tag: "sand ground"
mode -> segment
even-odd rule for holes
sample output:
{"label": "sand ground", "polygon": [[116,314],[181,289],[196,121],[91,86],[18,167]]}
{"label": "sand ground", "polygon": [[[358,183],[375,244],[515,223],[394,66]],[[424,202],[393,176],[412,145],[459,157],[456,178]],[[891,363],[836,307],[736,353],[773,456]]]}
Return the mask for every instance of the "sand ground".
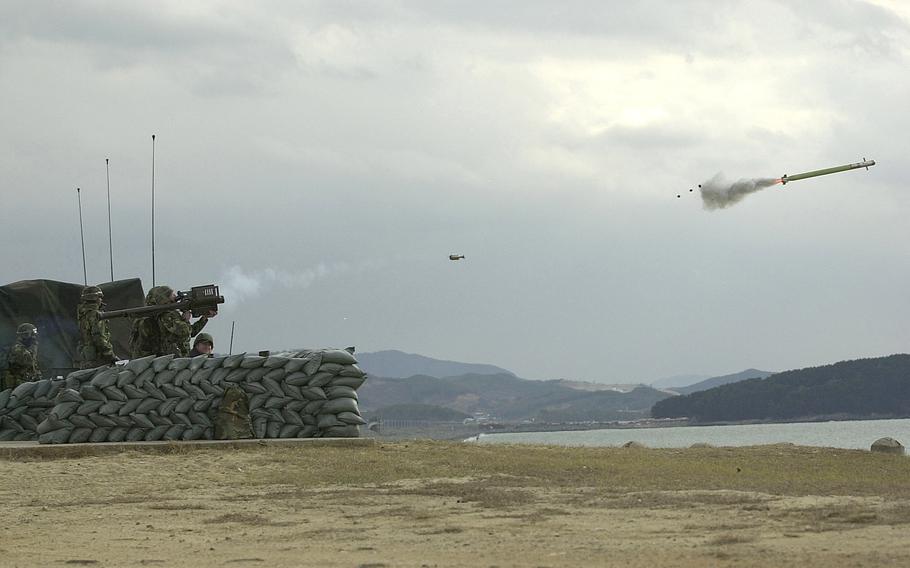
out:
{"label": "sand ground", "polygon": [[574,566],[910,566],[910,458],[841,450],[767,446],[758,448],[665,450],[482,446],[436,442],[397,442],[354,448],[211,450],[157,454],[132,453],[64,459],[0,459],[0,513],[3,529],[0,551],[3,566],[331,566],[352,567],[410,566],[551,567]]}

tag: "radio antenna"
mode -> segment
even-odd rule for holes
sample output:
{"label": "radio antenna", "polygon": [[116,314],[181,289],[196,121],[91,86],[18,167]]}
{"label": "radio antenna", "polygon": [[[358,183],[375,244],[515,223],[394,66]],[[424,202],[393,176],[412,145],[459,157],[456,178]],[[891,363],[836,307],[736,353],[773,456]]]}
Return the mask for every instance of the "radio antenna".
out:
{"label": "radio antenna", "polygon": [[114,282],[114,269],[113,262],[112,239],[111,205],[110,192],[109,157],[105,159],[106,165],[107,189],[108,222],[109,220],[109,246],[110,260],[111,282]]}
{"label": "radio antenna", "polygon": [[84,277],[84,283],[87,287],[87,275],[86,262],[85,249],[84,238],[83,221],[82,212],[81,195],[81,191],[79,187],[76,187],[79,213],[80,231],[82,253],[82,257]]}
{"label": "radio antenna", "polygon": [[231,334],[230,338],[229,351],[229,355],[233,354],[232,353],[233,340],[234,338],[235,321],[232,321]]}
{"label": "radio antenna", "polygon": [[152,133],[152,165],[151,188],[151,256],[152,278],[152,286],[154,287],[156,282],[155,273],[155,142],[156,136]]}

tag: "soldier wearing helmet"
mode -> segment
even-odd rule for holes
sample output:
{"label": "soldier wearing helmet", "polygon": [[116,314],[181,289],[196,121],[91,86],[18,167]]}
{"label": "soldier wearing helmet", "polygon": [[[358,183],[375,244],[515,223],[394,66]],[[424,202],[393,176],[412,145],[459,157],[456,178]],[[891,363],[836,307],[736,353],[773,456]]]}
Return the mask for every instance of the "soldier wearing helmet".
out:
{"label": "soldier wearing helmet", "polygon": [[40,380],[41,376],[37,358],[38,336],[38,329],[32,323],[22,323],[17,330],[17,341],[10,349],[8,357],[8,368],[3,379],[3,388],[14,388],[20,384],[26,382]]}
{"label": "soldier wearing helmet", "polygon": [[201,355],[213,356],[213,350],[214,346],[213,337],[207,333],[200,333],[194,338],[193,347],[189,354],[190,358]]}
{"label": "soldier wearing helmet", "polygon": [[79,366],[84,369],[97,367],[112,364],[118,360],[113,351],[110,339],[110,331],[107,321],[98,319],[103,306],[103,293],[98,286],[87,286],[82,291],[80,304],[77,309],[77,317],[80,333],[80,338],[78,347],[80,359]]}
{"label": "soldier wearing helmet", "polygon": [[[136,319],[133,324],[133,330],[131,336],[131,356],[135,358],[150,355],[162,355],[173,354],[179,357],[187,357],[190,350],[189,339],[198,334],[207,323],[208,317],[203,316],[191,325],[189,322],[191,314],[187,312],[181,314],[179,310],[174,309],[157,314]],[[168,286],[157,286],[150,289],[146,297],[146,305],[164,305],[176,302],[176,292]]]}

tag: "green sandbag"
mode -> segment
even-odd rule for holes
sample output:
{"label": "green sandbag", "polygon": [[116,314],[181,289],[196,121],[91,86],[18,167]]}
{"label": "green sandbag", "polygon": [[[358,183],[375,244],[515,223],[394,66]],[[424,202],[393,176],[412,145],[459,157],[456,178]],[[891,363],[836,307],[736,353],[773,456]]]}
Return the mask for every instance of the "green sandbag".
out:
{"label": "green sandbag", "polygon": [[6,389],[0,392],[0,409],[5,408],[9,400],[12,390],[13,389]]}
{"label": "green sandbag", "polygon": [[289,402],[284,408],[290,411],[297,413],[301,413],[306,406],[309,401],[303,400],[296,400],[296,399]]}
{"label": "green sandbag", "polygon": [[221,368],[215,369],[210,379],[210,383],[213,385],[219,385],[224,382],[226,376],[230,373],[230,369],[225,368]]}
{"label": "green sandbag", "polygon": [[52,409],[51,412],[59,421],[67,418],[76,411],[76,409],[83,405],[85,403],[77,402],[61,402]]}
{"label": "green sandbag", "polygon": [[166,395],[165,393],[167,388],[177,388],[165,383],[161,388],[155,385],[153,381],[147,381],[142,387],[149,395],[149,396],[159,400],[160,401],[165,401],[171,394]]}
{"label": "green sandbag", "polygon": [[146,415],[150,422],[151,422],[156,426],[170,426],[174,424],[173,420],[168,417],[159,415],[158,413],[153,411],[154,412],[150,412]]}
{"label": "green sandbag", "polygon": [[285,366],[289,360],[289,357],[277,356],[269,356],[263,364],[264,367],[271,369],[273,369]]}
{"label": "green sandbag", "polygon": [[174,358],[168,365],[168,370],[177,371],[181,371],[186,370],[190,363],[190,359],[186,358]]}
{"label": "green sandbag", "polygon": [[96,426],[99,427],[113,427],[117,426],[117,423],[111,419],[99,413],[94,413],[87,416],[87,418]]}
{"label": "green sandbag", "polygon": [[347,398],[335,398],[337,399],[327,400],[320,410],[320,413],[326,413],[337,414],[343,412],[352,412],[360,415],[357,402],[353,399]]}
{"label": "green sandbag", "polygon": [[107,368],[94,376],[91,381],[90,384],[99,390],[109,386],[115,385],[119,374],[119,369]]}
{"label": "green sandbag", "polygon": [[253,382],[243,382],[242,385],[243,390],[250,396],[257,394],[261,394],[268,393],[268,389],[265,388],[262,384]]}
{"label": "green sandbag", "polygon": [[222,381],[229,383],[239,383],[243,382],[246,377],[247,373],[246,369],[235,368],[230,371],[225,377]]}
{"label": "green sandbag", "polygon": [[138,374],[133,384],[138,388],[145,388],[147,384],[152,384],[156,378],[156,374],[153,368],[149,367],[144,371],[140,374]]}
{"label": "green sandbag", "polygon": [[157,426],[148,431],[145,436],[145,441],[157,441],[161,440],[164,434],[173,426],[163,425],[161,426]]}
{"label": "green sandbag", "polygon": [[319,367],[322,363],[322,352],[313,352],[304,357],[307,360],[303,367],[303,371],[308,375],[312,375],[316,373]]}
{"label": "green sandbag", "polygon": [[279,397],[271,397],[265,402],[264,407],[267,409],[279,409],[285,406],[292,399],[283,396]]}
{"label": "green sandbag", "polygon": [[65,429],[70,430],[74,428],[73,424],[68,420],[61,420],[57,418],[52,414],[51,414],[37,425],[36,431],[39,435],[61,429]]}
{"label": "green sandbag", "polygon": [[199,386],[204,393],[209,396],[223,396],[224,392],[224,388],[215,384],[208,382],[202,382]]}
{"label": "green sandbag", "polygon": [[174,354],[170,354],[157,357],[152,361],[151,366],[154,372],[157,374],[167,370],[170,363],[174,358]]}
{"label": "green sandbag", "polygon": [[177,408],[183,400],[191,400],[189,399],[183,399],[171,398],[161,403],[157,408],[156,413],[162,416],[168,416],[175,412],[176,412]]}
{"label": "green sandbag", "polygon": [[156,374],[154,380],[155,384],[159,387],[164,384],[172,384],[174,381],[178,371],[168,369]]}
{"label": "green sandbag", "polygon": [[125,440],[129,442],[134,442],[139,441],[144,439],[147,430],[144,428],[136,426],[138,427],[133,427],[128,430]]}
{"label": "green sandbag", "polygon": [[87,416],[83,416],[76,414],[70,415],[70,422],[77,428],[86,428],[93,429],[98,426]]}
{"label": "green sandbag", "polygon": [[[194,426],[194,425],[186,413],[178,413],[176,412],[171,415],[172,420],[176,423],[180,423],[189,426]],[[204,428],[204,425],[200,425],[200,427]]]}
{"label": "green sandbag", "polygon": [[[148,398],[140,402],[140,403],[135,410],[135,412],[140,414],[144,414],[152,410],[160,408],[161,402],[160,400],[156,398]],[[131,400],[126,405],[130,404]],[[122,416],[122,409],[121,414]]]}
{"label": "green sandbag", "polygon": [[326,401],[327,400],[319,400],[309,401],[304,409],[303,414],[315,415],[319,414]]}
{"label": "green sandbag", "polygon": [[339,420],[335,414],[322,414],[317,417],[317,425],[319,429],[324,430],[332,427],[339,426],[343,426],[347,424]]}
{"label": "green sandbag", "polygon": [[234,369],[239,368],[246,355],[245,353],[240,353],[242,354],[231,355],[225,358],[223,365],[224,368]]}
{"label": "green sandbag", "polygon": [[286,396],[280,384],[276,381],[263,376],[262,381],[262,385],[274,396],[278,397],[282,397]]}
{"label": "green sandbag", "polygon": [[118,414],[119,410],[123,407],[125,403],[117,401],[108,401],[99,408],[98,413],[104,415],[114,415]]}
{"label": "green sandbag", "polygon": [[105,387],[107,388],[102,389],[104,394],[108,400],[113,400],[121,402],[125,402],[129,399],[124,392],[120,389],[115,386]]}
{"label": "green sandbag", "polygon": [[124,416],[128,415],[133,412],[138,410],[138,407],[144,403],[148,399],[131,399],[124,403],[120,408],[117,413],[120,416]]}
{"label": "green sandbag", "polygon": [[101,427],[93,430],[90,435],[88,441],[94,443],[107,442],[109,435],[113,428],[107,427]]}
{"label": "green sandbag", "polygon": [[156,356],[152,355],[147,356],[130,360],[126,365],[126,369],[130,370],[137,376],[143,373],[152,363]]}
{"label": "green sandbag", "polygon": [[270,421],[267,423],[266,438],[278,438],[282,427],[284,423],[277,421]]}
{"label": "green sandbag", "polygon": [[186,426],[178,424],[174,424],[164,434],[160,439],[167,441],[176,441],[182,439],[183,432],[186,430]]}
{"label": "green sandbag", "polygon": [[35,439],[35,433],[31,431],[25,431],[27,432],[18,433],[15,437],[14,435],[13,441],[31,441]]}
{"label": "green sandbag", "polygon": [[67,441],[69,443],[83,443],[88,441],[91,434],[93,430],[92,428],[76,428],[71,432],[69,437]]}
{"label": "green sandbag", "polygon": [[330,373],[334,375],[339,373],[344,367],[344,365],[336,363],[324,363],[319,367],[319,372],[326,372]]}
{"label": "green sandbag", "polygon": [[187,413],[187,415],[193,424],[201,424],[207,427],[207,428],[212,426],[212,422],[206,414],[192,410]]}
{"label": "green sandbag", "polygon": [[249,397],[249,408],[251,411],[258,408],[262,407],[269,398],[269,393],[260,393]]}
{"label": "green sandbag", "polygon": [[130,415],[130,416],[134,424],[139,427],[145,430],[151,429],[155,427],[155,423],[151,422],[146,414],[134,413]]}
{"label": "green sandbag", "polygon": [[62,444],[67,442],[72,432],[71,429],[62,428],[57,430],[52,431],[39,435],[38,440],[40,444]]}
{"label": "green sandbag", "polygon": [[329,386],[324,389],[328,399],[345,398],[351,398],[358,401],[358,395],[353,388],[341,386]]}
{"label": "green sandbag", "polygon": [[313,387],[322,387],[328,384],[335,376],[334,374],[321,371],[312,376],[308,384]]}
{"label": "green sandbag", "polygon": [[287,382],[281,382],[281,388],[285,396],[298,400],[305,400],[305,399],[301,391],[300,387],[286,383]]}
{"label": "green sandbag", "polygon": [[364,377],[365,375],[364,371],[356,364],[344,365],[338,374],[345,377]]}
{"label": "green sandbag", "polygon": [[[194,372],[193,376],[190,379],[189,384],[193,386],[198,386],[203,382],[207,382],[211,376],[214,372],[214,369],[207,369],[203,368]],[[186,388],[186,383],[182,387]]]}
{"label": "green sandbag", "polygon": [[189,398],[189,395],[186,390],[178,386],[168,384],[164,384],[160,389],[163,394],[168,398]]}
{"label": "green sandbag", "polygon": [[367,422],[358,414],[351,412],[342,412],[337,414],[338,419],[343,422],[350,425],[363,425]]}
{"label": "green sandbag", "polygon": [[303,427],[304,423],[299,413],[290,410],[286,408],[284,408],[280,411],[285,423],[292,424]]}
{"label": "green sandbag", "polygon": [[116,386],[122,389],[125,385],[129,384],[133,384],[135,382],[136,376],[132,371],[127,370],[123,370],[118,373],[118,377],[116,382]]}
{"label": "green sandbag", "polygon": [[344,386],[356,389],[360,388],[365,381],[367,377],[352,377],[339,375],[332,379],[332,381],[328,384],[331,386]]}
{"label": "green sandbag", "polygon": [[52,380],[48,379],[36,381],[36,386],[32,395],[35,398],[39,398],[47,396],[52,387]]}
{"label": "green sandbag", "polygon": [[311,438],[315,436],[318,432],[318,428],[314,425],[306,425],[297,434],[298,438]]}
{"label": "green sandbag", "polygon": [[322,363],[337,363],[342,365],[353,364],[357,363],[356,358],[349,352],[345,350],[327,350],[322,353]]}
{"label": "green sandbag", "polygon": [[268,374],[271,370],[264,367],[258,367],[247,371],[246,381],[256,383],[260,382],[263,377]]}
{"label": "green sandbag", "polygon": [[94,412],[97,412],[104,403],[105,402],[100,401],[96,401],[90,400],[85,402],[76,409],[76,413],[80,415],[86,416]]}
{"label": "green sandbag", "polygon": [[80,404],[85,401],[84,400],[77,390],[67,388],[60,391],[57,395],[54,400],[58,404],[66,402],[74,402]]}
{"label": "green sandbag", "polygon": [[294,357],[295,358],[289,358],[284,368],[286,373],[293,373],[298,371],[303,368],[303,367],[307,361],[306,359]]}
{"label": "green sandbag", "polygon": [[129,430],[128,428],[117,426],[119,427],[112,428],[108,435],[108,442],[119,442],[124,441]]}
{"label": "green sandbag", "polygon": [[191,409],[192,409],[195,401],[189,398],[182,399],[172,399],[177,401],[175,405],[174,404],[173,412],[178,413],[185,414]]}
{"label": "green sandbag", "polygon": [[282,438],[296,438],[299,432],[302,428],[302,426],[291,424],[285,424],[281,426],[277,437]]}
{"label": "green sandbag", "polygon": [[80,389],[79,393],[85,401],[90,401],[88,400],[107,402],[107,398],[103,392],[98,388],[90,384],[86,384]]}
{"label": "green sandbag", "polygon": [[358,426],[354,425],[347,425],[349,426],[335,427],[331,427],[322,431],[322,436],[328,438],[356,438],[360,435]]}
{"label": "green sandbag", "polygon": [[309,400],[326,400],[327,398],[323,389],[319,387],[313,386],[309,386],[305,387],[302,387],[301,390],[302,395]]}
{"label": "green sandbag", "polygon": [[112,415],[108,417],[115,423],[117,427],[123,427],[128,429],[132,427],[133,425],[132,419],[128,416]]}
{"label": "green sandbag", "polygon": [[302,414],[301,417],[305,425],[315,427],[317,423],[316,415],[310,414]]}
{"label": "green sandbag", "polygon": [[240,368],[247,369],[253,369],[261,367],[265,363],[266,357],[258,356],[247,356],[243,358],[240,364]]}
{"label": "green sandbag", "polygon": [[196,440],[201,439],[205,431],[205,427],[201,425],[192,425],[185,429],[182,435],[182,440]]}
{"label": "green sandbag", "polygon": [[28,431],[35,432],[39,423],[31,416],[26,413],[22,415],[19,419],[19,421],[23,428]]}
{"label": "green sandbag", "polygon": [[213,406],[215,399],[214,397],[204,399],[195,401],[193,405],[193,410],[200,412],[205,412],[209,410]]}
{"label": "green sandbag", "polygon": [[278,382],[282,382],[289,373],[283,368],[273,368],[267,373],[263,376],[263,380],[267,378]]}
{"label": "green sandbag", "polygon": [[0,429],[0,441],[10,441],[14,440],[15,436],[20,433],[18,430],[8,428]]}
{"label": "green sandbag", "polygon": [[172,384],[177,387],[181,387],[185,384],[189,382],[193,375],[194,371],[188,368],[185,368],[177,373]]}
{"label": "green sandbag", "polygon": [[199,387],[193,384],[184,384],[183,388],[191,398],[196,399],[203,399],[207,396],[205,392]]}
{"label": "green sandbag", "polygon": [[196,371],[202,368],[203,365],[208,358],[208,355],[199,355],[190,359],[190,363],[187,368],[192,371]]}
{"label": "green sandbag", "polygon": [[219,357],[210,357],[206,359],[203,365],[203,369],[216,369],[222,367],[226,357],[223,356]]}
{"label": "green sandbag", "polygon": [[71,379],[80,383],[88,380],[95,375],[96,369],[86,369],[73,372],[67,375],[66,379]]}
{"label": "green sandbag", "polygon": [[252,421],[254,436],[257,438],[265,438],[267,433],[268,421],[264,419],[255,419]]}
{"label": "green sandbag", "polygon": [[128,384],[123,386],[123,392],[127,397],[129,399],[144,399],[149,396],[148,392],[144,389],[138,388],[131,384]]}

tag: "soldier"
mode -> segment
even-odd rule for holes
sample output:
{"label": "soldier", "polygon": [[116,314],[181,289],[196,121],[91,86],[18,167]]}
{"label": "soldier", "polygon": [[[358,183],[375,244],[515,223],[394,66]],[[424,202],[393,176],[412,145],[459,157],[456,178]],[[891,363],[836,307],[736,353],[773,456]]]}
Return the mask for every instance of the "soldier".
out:
{"label": "soldier", "polygon": [[211,335],[207,333],[200,333],[194,338],[193,347],[189,354],[189,357],[195,357],[201,355],[213,356],[213,339]]}
{"label": "soldier", "polygon": [[[205,315],[191,325],[189,321],[191,316],[190,312],[181,313],[176,308],[158,314],[137,318],[134,322],[131,337],[131,354],[133,358],[149,355],[162,355],[173,354],[179,357],[187,357],[190,351],[189,342],[190,338],[198,334],[209,320]],[[176,301],[176,292],[168,286],[157,286],[150,289],[146,297],[146,305],[165,305]]]}
{"label": "soldier", "polygon": [[214,423],[214,439],[218,440],[235,439],[249,439],[254,437],[249,412],[249,400],[246,392],[235,384],[226,388],[216,415]]}
{"label": "soldier", "polygon": [[41,376],[37,358],[38,336],[37,328],[32,323],[22,323],[17,330],[17,341],[10,349],[8,357],[8,368],[3,379],[3,389],[14,388],[20,384],[26,382],[40,380]]}
{"label": "soldier", "polygon": [[89,286],[83,289],[80,303],[77,309],[77,318],[80,331],[79,349],[80,361],[80,368],[84,369],[97,367],[112,364],[119,360],[114,353],[111,343],[108,322],[98,317],[102,307],[103,293],[98,286]]}

